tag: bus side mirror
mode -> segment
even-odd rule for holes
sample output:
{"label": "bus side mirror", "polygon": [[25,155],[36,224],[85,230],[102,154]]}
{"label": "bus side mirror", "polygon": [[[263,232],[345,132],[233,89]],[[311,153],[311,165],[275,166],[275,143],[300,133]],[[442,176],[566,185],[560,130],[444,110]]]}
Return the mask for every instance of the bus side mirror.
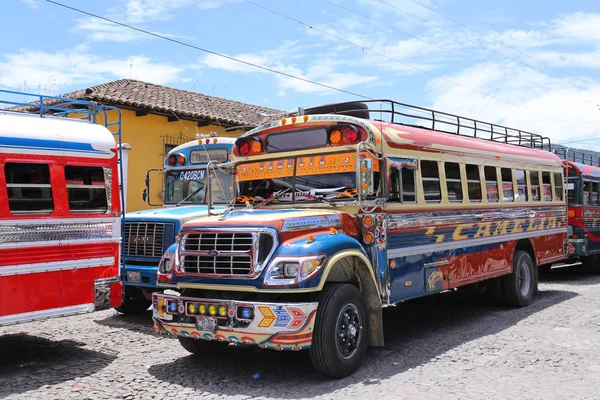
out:
{"label": "bus side mirror", "polygon": [[359,169],[357,173],[358,181],[358,190],[361,199],[365,199],[369,196],[372,195],[374,190],[373,185],[373,160],[368,157],[361,157],[359,163]]}
{"label": "bus side mirror", "polygon": [[147,201],[149,196],[148,195],[148,187],[147,187],[143,190],[142,194],[142,198],[145,203]]}

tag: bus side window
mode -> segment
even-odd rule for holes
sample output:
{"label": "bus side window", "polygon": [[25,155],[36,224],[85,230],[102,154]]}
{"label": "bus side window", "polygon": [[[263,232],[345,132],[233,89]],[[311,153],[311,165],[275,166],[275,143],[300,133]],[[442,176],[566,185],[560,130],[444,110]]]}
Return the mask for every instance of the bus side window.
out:
{"label": "bus side window", "polygon": [[583,183],[583,199],[582,203],[585,205],[589,205],[590,203],[590,194],[591,190],[590,185],[591,187],[591,181],[587,180],[584,180]]}
{"label": "bus side window", "polygon": [[550,172],[544,171],[542,172],[543,194],[543,200],[546,201],[552,201],[552,190],[551,183]]}
{"label": "bus side window", "polygon": [[540,196],[539,175],[538,171],[530,171],[530,178],[531,186],[532,200],[535,201],[540,201],[541,197]]}
{"label": "bus side window", "polygon": [[487,201],[492,202],[499,202],[498,189],[498,184],[496,171],[496,167],[490,166],[484,166],[484,173],[486,184]]}
{"label": "bus side window", "polygon": [[501,176],[503,191],[503,201],[508,202],[514,202],[515,197],[514,194],[514,190],[512,178],[512,170],[509,168],[501,168]]}
{"label": "bus side window", "polygon": [[108,207],[104,177],[104,171],[102,167],[74,166],[65,166],[65,176],[70,210],[74,213],[107,213]]}
{"label": "bus side window", "polygon": [[7,192],[9,207],[10,211],[14,214],[46,214],[51,213],[54,209],[49,167],[47,164],[24,163],[5,163],[5,173],[7,185]]}
{"label": "bus side window", "polygon": [[516,170],[515,172],[517,184],[517,195],[519,200],[522,201],[528,201],[528,194],[526,178],[525,171],[523,170]]}
{"label": "bus side window", "polygon": [[481,202],[482,198],[481,185],[480,178],[479,165],[467,164],[465,166],[467,181],[467,187],[469,200],[472,202]]}
{"label": "bus side window", "polygon": [[415,180],[415,170],[404,168],[399,169],[395,167],[392,167],[390,173],[390,201],[398,201],[402,203],[416,203]]}
{"label": "bus side window", "polygon": [[423,160],[421,163],[421,177],[423,185],[424,195],[426,203],[437,203],[441,202],[441,197],[440,182],[438,164],[436,161],[427,161]]}
{"label": "bus side window", "polygon": [[446,176],[446,185],[449,202],[462,202],[463,198],[462,186],[461,179],[460,171],[460,167],[458,163],[450,162],[446,162],[444,165]]}
{"label": "bus side window", "polygon": [[554,173],[554,186],[555,198],[558,202],[563,200],[563,177],[561,173]]}
{"label": "bus side window", "polygon": [[599,189],[600,183],[596,181],[593,181],[592,183],[592,187],[590,204],[593,205],[598,205],[598,201]]}

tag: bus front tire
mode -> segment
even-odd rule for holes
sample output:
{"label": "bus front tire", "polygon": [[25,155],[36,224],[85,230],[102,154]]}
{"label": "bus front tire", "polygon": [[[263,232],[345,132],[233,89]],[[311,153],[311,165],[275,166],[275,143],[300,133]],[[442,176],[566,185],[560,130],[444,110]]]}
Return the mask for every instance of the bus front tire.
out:
{"label": "bus front tire", "polygon": [[318,372],[331,377],[342,378],[350,375],[356,371],[360,366],[367,348],[369,331],[366,302],[360,290],[355,285],[338,283],[326,285],[320,294],[311,347],[309,353],[312,364]]}
{"label": "bus front tire", "polygon": [[139,314],[145,312],[149,308],[152,303],[152,301],[146,298],[143,294],[141,289],[134,287],[125,286],[124,290],[124,294],[121,305],[114,308],[119,312],[126,315],[131,314]]}
{"label": "bus front tire", "polygon": [[502,285],[505,302],[509,305],[517,307],[523,307],[529,305],[533,300],[534,296],[537,291],[537,275],[530,255],[526,251],[516,250],[513,259],[513,271],[509,274],[501,277],[501,281]]}
{"label": "bus front tire", "polygon": [[187,337],[178,336],[178,339],[182,347],[189,352],[195,355],[205,355],[216,354],[222,351],[228,347],[229,343],[227,342],[209,341]]}

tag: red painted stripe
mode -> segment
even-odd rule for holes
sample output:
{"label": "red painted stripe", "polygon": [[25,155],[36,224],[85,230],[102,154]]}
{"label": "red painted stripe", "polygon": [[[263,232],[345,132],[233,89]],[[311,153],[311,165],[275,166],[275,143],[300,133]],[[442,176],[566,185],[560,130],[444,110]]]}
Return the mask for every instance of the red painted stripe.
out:
{"label": "red painted stripe", "polygon": [[116,258],[118,254],[118,243],[92,243],[88,244],[64,245],[32,247],[21,247],[17,250],[13,249],[0,249],[0,267],[27,264],[64,261],[73,260],[95,258],[112,257]]}

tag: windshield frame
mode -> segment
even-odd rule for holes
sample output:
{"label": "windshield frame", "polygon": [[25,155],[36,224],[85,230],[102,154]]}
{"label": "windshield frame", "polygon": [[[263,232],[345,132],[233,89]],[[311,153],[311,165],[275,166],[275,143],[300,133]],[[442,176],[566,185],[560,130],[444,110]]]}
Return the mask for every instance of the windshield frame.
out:
{"label": "windshield frame", "polygon": [[[296,188],[297,178],[310,177],[321,175],[331,175],[349,173],[354,174],[353,178],[355,187],[347,190],[359,190],[356,186],[358,179],[356,170],[358,163],[356,159],[356,152],[340,149],[340,151],[308,155],[292,154],[275,158],[256,158],[247,160],[235,164],[236,177],[235,181],[236,185],[236,198],[234,203],[234,207],[239,207],[245,204],[237,200],[241,197],[253,197],[241,194],[241,185],[246,182],[255,181],[263,181],[267,179],[277,179],[277,177],[270,177],[266,176],[253,179],[238,180],[239,169],[245,165],[267,164],[272,163],[276,165],[281,160],[284,164],[293,159],[293,171],[291,175],[282,176],[281,178],[292,178],[292,187],[291,200],[282,202],[277,198],[273,198],[279,191],[269,197],[251,202],[252,205],[261,207],[267,203],[272,206],[288,206],[311,205],[327,203],[331,205],[358,205],[358,196],[339,198],[341,199],[326,199],[325,196],[317,198],[311,200],[307,199],[297,200],[296,196],[301,190]],[[298,175],[298,169],[300,165],[297,160],[313,157],[317,159],[324,157],[337,157],[349,157],[350,160],[344,170],[335,170],[313,174]],[[381,197],[382,190],[381,163],[377,160],[373,159],[375,167],[374,172],[376,183],[374,196],[369,196],[370,200]],[[361,152],[362,155],[369,157],[366,152]],[[336,164],[331,167],[335,168]]]}
{"label": "windshield frame", "polygon": [[[214,181],[212,185],[211,196],[211,203],[218,205],[228,205],[234,200],[235,192],[235,187],[229,183],[229,178],[225,172],[221,171],[220,175],[209,174],[209,172],[207,164],[198,164],[193,166],[187,166],[183,168],[163,168],[164,177],[163,181],[164,203],[165,206],[203,205],[205,206],[209,204],[209,200],[208,179],[210,178]],[[202,181],[192,180],[195,182],[202,182],[205,186],[195,195],[191,197],[194,198],[204,192],[201,201],[195,201],[191,199],[184,202],[181,201],[196,189],[190,191],[186,194],[177,199],[173,199],[173,195],[168,196],[169,184],[168,186],[169,173],[179,173],[187,171],[202,171],[204,172]],[[227,192],[226,187],[231,188],[225,196],[225,200],[215,197],[215,188],[219,190],[219,185],[215,184],[217,179],[220,183],[223,190]],[[175,191],[175,183],[169,185],[172,187],[171,191]],[[175,182],[184,182],[176,178]]]}

